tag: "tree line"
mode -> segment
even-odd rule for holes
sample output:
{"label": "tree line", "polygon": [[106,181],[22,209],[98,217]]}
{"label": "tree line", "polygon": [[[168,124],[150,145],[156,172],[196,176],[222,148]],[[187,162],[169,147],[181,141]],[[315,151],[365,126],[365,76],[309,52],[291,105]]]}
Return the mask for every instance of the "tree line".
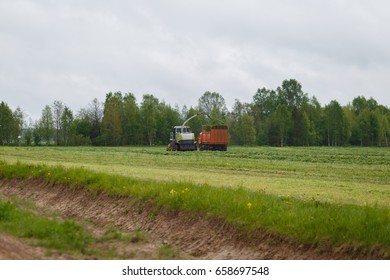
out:
{"label": "tree line", "polygon": [[335,99],[323,107],[315,97],[303,92],[301,84],[293,79],[283,81],[281,86],[275,89],[259,88],[249,103],[243,103],[236,99],[233,108],[229,111],[222,95],[216,92],[207,91],[199,98],[197,106],[172,107],[151,94],[145,94],[139,105],[133,93],[108,92],[103,103],[99,102],[96,98],[86,107],[79,110],[76,114],[62,102],[57,100],[43,108],[41,116],[37,121],[27,120],[24,113],[19,107],[13,112],[5,102],[0,103],[0,145],[85,145],[108,146],[133,145],[158,145],[167,144],[173,126],[182,124],[190,116],[201,113],[197,118],[191,119],[188,124],[197,136],[205,124],[226,124],[229,128],[230,143],[238,145],[303,146],[344,146],[348,145],[371,146],[389,146],[390,126],[390,109],[377,103],[373,98],[356,97],[347,106],[341,106]]}

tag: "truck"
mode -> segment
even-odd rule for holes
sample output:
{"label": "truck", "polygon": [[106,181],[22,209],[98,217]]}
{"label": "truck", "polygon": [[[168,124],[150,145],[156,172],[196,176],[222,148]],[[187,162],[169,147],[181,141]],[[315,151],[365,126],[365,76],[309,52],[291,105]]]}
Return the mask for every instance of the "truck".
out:
{"label": "truck", "polygon": [[204,150],[212,150],[227,151],[228,139],[228,127],[225,125],[212,125],[214,126],[207,125],[203,125],[202,127],[202,131],[199,136],[198,142],[199,150],[203,151]]}
{"label": "truck", "polygon": [[167,150],[172,151],[193,151],[197,150],[197,143],[195,139],[195,135],[186,124],[188,121],[195,117],[199,115],[200,114],[196,114],[186,120],[181,126],[174,126],[173,129],[170,134],[170,140],[168,145]]}

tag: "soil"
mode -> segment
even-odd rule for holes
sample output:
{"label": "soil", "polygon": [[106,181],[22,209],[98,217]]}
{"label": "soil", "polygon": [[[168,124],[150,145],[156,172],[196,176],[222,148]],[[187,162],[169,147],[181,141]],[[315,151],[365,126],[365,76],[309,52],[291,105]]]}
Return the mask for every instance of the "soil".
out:
{"label": "soil", "polygon": [[[32,201],[39,207],[48,211],[53,211],[62,217],[87,222],[92,230],[97,234],[104,229],[115,227],[124,232],[144,231],[148,233],[149,237],[147,242],[132,243],[102,244],[106,249],[119,248],[122,253],[122,257],[140,259],[158,259],[158,250],[165,244],[179,249],[181,259],[312,259],[382,259],[387,257],[381,250],[362,248],[358,246],[348,245],[333,247],[323,244],[319,246],[310,246],[302,244],[288,238],[259,230],[250,234],[241,232],[219,218],[209,218],[202,215],[168,210],[145,203],[137,202],[133,198],[126,197],[110,196],[104,193],[95,193],[82,188],[71,187],[57,184],[50,184],[40,181],[0,181],[0,197],[7,198],[20,198]],[[60,254],[52,254],[48,255],[45,249],[34,246],[23,240],[0,233],[0,259],[82,259],[84,256],[68,256]]]}

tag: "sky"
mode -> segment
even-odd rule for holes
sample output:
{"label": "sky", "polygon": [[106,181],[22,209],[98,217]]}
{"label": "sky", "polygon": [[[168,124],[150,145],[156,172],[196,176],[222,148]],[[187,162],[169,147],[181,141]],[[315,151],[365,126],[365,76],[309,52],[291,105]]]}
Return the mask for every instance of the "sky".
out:
{"label": "sky", "polygon": [[132,92],[141,104],[143,94],[151,94],[172,106],[195,106],[205,91],[218,92],[223,96],[230,111],[236,99],[250,103],[258,88],[276,89],[285,79],[296,79],[309,96],[315,96],[323,107],[333,99],[345,106],[357,96],[373,97],[380,104],[390,107],[390,30],[390,1],[334,0],[297,0],[293,1],[281,0],[266,1],[260,0],[163,0],[131,0],[70,0],[64,1],[46,0],[0,0],[0,101],[6,102],[13,111],[18,106],[34,120],[40,117],[43,108],[58,99],[75,112],[86,107],[95,98],[103,102],[107,92]]}

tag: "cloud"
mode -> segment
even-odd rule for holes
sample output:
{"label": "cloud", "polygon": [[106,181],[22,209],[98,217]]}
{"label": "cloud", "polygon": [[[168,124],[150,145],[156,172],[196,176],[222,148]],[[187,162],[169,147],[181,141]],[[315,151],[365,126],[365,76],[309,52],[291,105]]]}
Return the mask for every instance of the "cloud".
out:
{"label": "cloud", "polygon": [[379,103],[390,106],[390,99],[387,89],[387,82],[390,72],[390,23],[387,14],[389,4],[385,1],[259,1],[250,0],[238,1],[142,1],[36,1],[10,0],[0,2],[0,97],[14,108],[19,105],[22,109],[35,118],[39,117],[42,107],[59,99],[74,110],[86,106],[95,96],[102,101],[108,91],[133,92],[140,103],[143,94],[150,93],[172,105],[196,105],[199,97],[207,90],[216,91],[223,95],[230,108],[236,98],[244,102],[250,102],[258,87],[277,88],[284,79],[295,78],[302,84],[304,91],[316,96],[323,105],[335,98],[344,105],[358,95],[373,96]]}

